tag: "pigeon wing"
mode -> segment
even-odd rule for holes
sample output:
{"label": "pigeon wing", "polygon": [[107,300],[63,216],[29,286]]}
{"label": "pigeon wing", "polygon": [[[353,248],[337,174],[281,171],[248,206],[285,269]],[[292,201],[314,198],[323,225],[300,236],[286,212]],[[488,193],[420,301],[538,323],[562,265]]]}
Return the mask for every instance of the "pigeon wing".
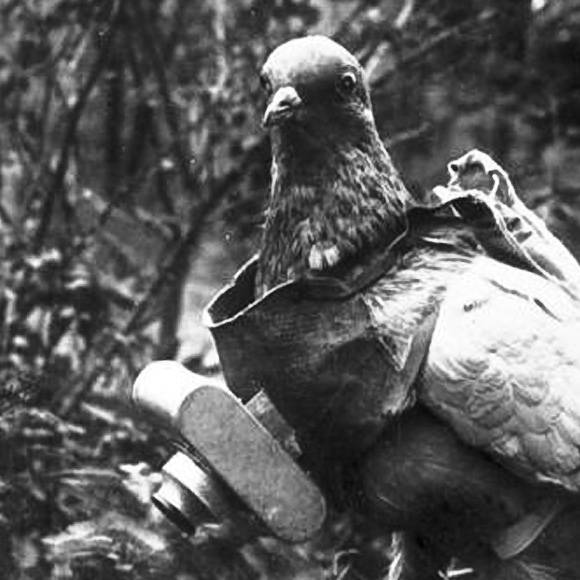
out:
{"label": "pigeon wing", "polygon": [[580,490],[580,309],[577,302],[558,285],[541,277],[482,256],[474,261],[472,266],[449,287],[440,309],[419,387],[419,397],[433,412],[449,424],[465,442],[488,453],[513,471],[535,481],[550,482],[573,491]]}

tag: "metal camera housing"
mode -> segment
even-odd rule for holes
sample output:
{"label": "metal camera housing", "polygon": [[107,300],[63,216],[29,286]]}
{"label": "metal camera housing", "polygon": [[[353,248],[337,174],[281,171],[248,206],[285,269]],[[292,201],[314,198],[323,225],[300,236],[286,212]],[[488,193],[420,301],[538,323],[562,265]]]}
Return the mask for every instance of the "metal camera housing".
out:
{"label": "metal camera housing", "polygon": [[325,501],[319,489],[301,469],[293,458],[299,452],[291,430],[265,395],[259,393],[245,406],[222,382],[195,374],[174,361],[159,361],[150,364],[141,372],[134,383],[132,396],[135,403],[165,427],[170,429],[182,449],[169,459],[162,469],[163,483],[153,498],[155,505],[185,532],[193,533],[200,524],[230,520],[256,521],[255,534],[271,534],[290,542],[302,542],[313,536],[323,524],[326,514]]}

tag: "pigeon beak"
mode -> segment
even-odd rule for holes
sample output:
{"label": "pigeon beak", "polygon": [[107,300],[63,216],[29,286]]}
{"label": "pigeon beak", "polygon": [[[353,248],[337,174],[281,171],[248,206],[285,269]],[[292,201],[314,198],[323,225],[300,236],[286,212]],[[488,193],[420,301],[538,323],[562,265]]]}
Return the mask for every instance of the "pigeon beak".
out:
{"label": "pigeon beak", "polygon": [[293,86],[286,86],[277,90],[273,96],[265,112],[262,123],[264,127],[270,127],[278,124],[294,116],[295,112],[302,104],[302,100]]}

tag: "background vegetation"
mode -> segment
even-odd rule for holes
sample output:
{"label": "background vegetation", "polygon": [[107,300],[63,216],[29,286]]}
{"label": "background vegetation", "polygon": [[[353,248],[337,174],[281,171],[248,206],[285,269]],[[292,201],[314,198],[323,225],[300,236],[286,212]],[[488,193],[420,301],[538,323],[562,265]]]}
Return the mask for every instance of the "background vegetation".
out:
{"label": "background vegetation", "polygon": [[198,318],[203,303],[254,250],[268,183],[268,144],[260,125],[263,103],[257,72],[269,51],[287,38],[314,31],[329,33],[357,54],[369,72],[378,126],[416,195],[445,180],[445,163],[473,146],[489,151],[508,169],[522,194],[580,257],[580,75],[580,2],[576,0],[243,0],[234,3],[222,0],[0,0],[0,501],[0,578],[35,579],[377,578],[385,574],[387,539],[350,520],[337,520],[330,533],[311,545],[289,548],[267,538],[235,549],[207,536],[184,538],[150,507],[150,492],[159,481],[155,470],[171,452],[168,442],[130,409],[128,394],[134,374],[153,358],[176,357],[196,370],[214,372],[218,365]]}

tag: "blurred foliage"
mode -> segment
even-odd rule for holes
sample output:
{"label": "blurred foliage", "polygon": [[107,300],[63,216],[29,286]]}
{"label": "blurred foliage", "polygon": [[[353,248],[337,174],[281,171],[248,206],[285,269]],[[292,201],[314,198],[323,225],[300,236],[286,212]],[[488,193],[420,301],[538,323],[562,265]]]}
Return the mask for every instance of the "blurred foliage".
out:
{"label": "blurred foliage", "polygon": [[[204,283],[214,288],[254,249],[269,179],[268,143],[259,125],[264,102],[256,74],[269,51],[285,39],[315,30],[331,34],[359,56],[369,73],[378,125],[416,195],[445,179],[445,163],[472,146],[488,150],[511,172],[521,192],[579,256],[580,90],[580,3],[576,0],[382,0],[240,0],[140,0],[0,0],[0,324],[0,577],[34,579],[376,578],[386,575],[388,539],[355,518],[336,517],[323,537],[305,546],[289,547],[267,538],[235,549],[216,539],[185,538],[153,510],[149,496],[159,482],[158,467],[170,451],[166,440],[131,409],[127,394],[136,372],[152,359],[177,355],[179,328],[194,314],[179,308],[185,288],[201,285],[200,269],[210,271]],[[190,364],[203,365],[203,353],[191,352]]]}

